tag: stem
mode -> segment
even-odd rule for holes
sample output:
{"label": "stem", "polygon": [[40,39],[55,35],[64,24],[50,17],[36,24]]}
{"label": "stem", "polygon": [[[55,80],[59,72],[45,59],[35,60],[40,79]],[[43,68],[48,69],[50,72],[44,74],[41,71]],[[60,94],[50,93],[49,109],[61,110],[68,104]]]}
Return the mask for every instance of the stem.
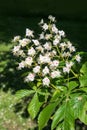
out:
{"label": "stem", "polygon": [[68,74],[68,89],[69,87],[69,72]]}
{"label": "stem", "polygon": [[51,85],[54,89],[59,90],[56,86],[55,88],[55,85],[51,84]]}
{"label": "stem", "polygon": [[69,80],[70,82],[69,73],[68,75],[68,79],[66,80],[68,80],[67,83],[68,81],[67,85],[68,83],[67,88],[66,101],[70,100],[69,99],[69,98],[71,90],[69,88]]}
{"label": "stem", "polygon": [[27,50],[29,49],[28,45],[26,46]]}
{"label": "stem", "polygon": [[61,52],[60,52],[58,47],[56,47],[59,54],[61,58],[63,58],[61,54]]}
{"label": "stem", "polygon": [[78,75],[71,69],[72,74],[76,77],[74,78],[78,78]]}
{"label": "stem", "polygon": [[[72,77],[70,78],[68,79],[70,80],[75,78],[77,77]],[[65,79],[65,81],[69,80],[67,79],[69,78]]]}
{"label": "stem", "polygon": [[60,56],[63,60],[64,62],[64,60],[63,56],[62,56],[60,51],[58,47],[59,46],[56,46],[57,52],[58,52]]}

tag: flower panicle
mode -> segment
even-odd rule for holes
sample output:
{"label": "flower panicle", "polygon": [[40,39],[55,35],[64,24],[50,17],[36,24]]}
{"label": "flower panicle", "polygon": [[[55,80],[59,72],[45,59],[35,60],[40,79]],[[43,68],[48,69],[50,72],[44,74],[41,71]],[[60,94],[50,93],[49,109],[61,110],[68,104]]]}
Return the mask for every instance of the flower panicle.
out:
{"label": "flower panicle", "polygon": [[[49,15],[48,18],[49,22],[47,23],[46,24],[42,18],[39,24],[42,30],[41,34],[37,35],[40,37],[36,38],[35,39],[34,32],[35,31],[28,29],[30,28],[26,28],[25,36],[22,40],[20,36],[15,36],[13,40],[17,45],[15,45],[12,51],[14,55],[20,58],[21,60],[21,61],[18,65],[18,69],[20,70],[25,68],[29,68],[28,73],[28,74],[25,78],[25,82],[33,82],[33,81],[38,79],[39,77],[40,76],[42,83],[43,86],[50,86],[51,82],[56,78],[58,78],[58,79],[65,76],[65,75],[70,73],[72,66],[73,68],[74,62],[74,61],[80,63],[81,59],[80,55],[79,54],[75,54],[76,50],[76,49],[72,44],[70,41],[64,41],[64,39],[66,36],[64,31],[58,29],[55,23],[56,21],[55,17],[54,17],[51,15]],[[72,60],[73,58],[74,56],[74,60]],[[63,66],[62,64],[63,62]]]}

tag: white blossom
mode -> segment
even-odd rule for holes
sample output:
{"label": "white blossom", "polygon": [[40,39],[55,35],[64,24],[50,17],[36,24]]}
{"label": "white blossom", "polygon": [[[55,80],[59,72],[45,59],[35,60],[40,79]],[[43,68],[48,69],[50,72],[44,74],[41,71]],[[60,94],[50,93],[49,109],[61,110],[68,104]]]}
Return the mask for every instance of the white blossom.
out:
{"label": "white blossom", "polygon": [[15,36],[13,40],[13,42],[18,42],[20,40],[20,36]]}
{"label": "white blossom", "polygon": [[42,46],[38,46],[37,48],[36,46],[36,50],[40,51],[42,54],[44,51],[44,50]]}
{"label": "white blossom", "polygon": [[52,36],[52,34],[46,34],[45,37],[46,40],[49,40]]}
{"label": "white blossom", "polygon": [[64,42],[62,43],[60,43],[59,47],[64,51],[66,48],[67,44]]}
{"label": "white blossom", "polygon": [[72,47],[69,47],[70,52],[75,52],[76,50],[74,46],[70,46]]}
{"label": "white blossom", "polygon": [[59,76],[61,76],[61,72],[58,70],[51,72],[51,78],[61,77]]}
{"label": "white blossom", "polygon": [[79,62],[81,61],[81,56],[79,54],[75,56],[76,61]]}
{"label": "white blossom", "polygon": [[34,56],[36,52],[34,48],[32,46],[28,51],[28,55],[30,56]]}
{"label": "white blossom", "polygon": [[59,66],[59,61],[57,60],[53,60],[55,61],[50,62],[50,69],[54,69]]}
{"label": "white blossom", "polygon": [[50,20],[53,22],[57,21],[54,19],[56,18],[51,15],[49,15],[48,18]]}
{"label": "white blossom", "polygon": [[67,67],[63,67],[63,72],[65,73],[69,73],[71,68]]}
{"label": "white blossom", "polygon": [[44,58],[44,63],[50,63],[51,61],[50,56],[49,55],[45,55]]}
{"label": "white blossom", "polygon": [[20,48],[19,44],[18,46],[14,46],[14,47],[12,51],[15,56],[18,52],[19,52]]}
{"label": "white blossom", "polygon": [[45,31],[48,30],[48,26],[45,22],[44,25],[42,27]]}
{"label": "white blossom", "polygon": [[39,25],[40,25],[44,24],[44,20],[42,18],[40,22],[39,21]]}
{"label": "white blossom", "polygon": [[34,37],[33,32],[33,31],[27,28],[26,29],[26,36],[30,37]]}
{"label": "white blossom", "polygon": [[[49,57],[50,58],[51,58],[51,54],[52,56],[51,52],[47,51],[49,52],[46,52],[45,56]],[[50,59],[50,60],[51,60],[52,59]]]}
{"label": "white blossom", "polygon": [[61,55],[66,58],[68,57],[71,57],[72,56],[70,52],[65,52]]}
{"label": "white blossom", "polygon": [[69,40],[67,43],[67,48],[69,48],[70,52],[75,52],[77,50],[75,48]]}
{"label": "white blossom", "polygon": [[72,61],[68,62],[67,60],[66,65],[63,69],[64,74],[65,73],[69,73],[71,68],[72,67],[74,63]]}
{"label": "white blossom", "polygon": [[58,40],[60,39],[55,39],[54,41],[53,39],[53,44],[54,46],[58,45],[60,41]]}
{"label": "white blossom", "polygon": [[25,79],[25,82],[34,81],[35,75],[36,74],[30,73],[29,74]]}
{"label": "white blossom", "polygon": [[31,40],[34,42],[35,46],[41,45],[40,44],[38,40],[37,40]]}
{"label": "white blossom", "polygon": [[65,33],[62,29],[61,32],[59,29],[59,34],[60,36],[65,37]]}
{"label": "white blossom", "polygon": [[31,42],[30,39],[26,38],[25,38],[21,40],[19,40],[20,46],[24,47]]}
{"label": "white blossom", "polygon": [[50,63],[51,60],[49,56],[45,55],[45,56],[40,55],[39,57],[39,61],[37,61],[41,64],[46,63]]}
{"label": "white blossom", "polygon": [[53,57],[58,53],[54,50],[51,51],[51,56]]}
{"label": "white blossom", "polygon": [[68,62],[67,60],[66,64],[66,68],[67,67],[71,68],[72,67],[74,63],[72,61]]}
{"label": "white blossom", "polygon": [[33,62],[33,58],[31,57],[27,57],[25,60],[26,67],[27,66],[31,66]]}
{"label": "white blossom", "polygon": [[23,50],[19,50],[18,52],[18,56],[25,57],[25,54]]}
{"label": "white blossom", "polygon": [[51,43],[49,42],[47,42],[43,45],[45,49],[49,51],[50,49],[51,51],[52,46],[51,48]]}
{"label": "white blossom", "polygon": [[43,76],[47,74],[49,74],[49,69],[46,65],[45,67],[42,71]]}
{"label": "white blossom", "polygon": [[40,33],[42,34],[38,34],[40,35],[39,39],[42,40],[40,39],[45,39],[44,32]]}
{"label": "white blossom", "polygon": [[52,32],[56,34],[58,33],[58,30],[55,24],[53,24],[52,27]]}
{"label": "white blossom", "polygon": [[61,36],[57,34],[54,36],[54,39],[58,39],[60,41],[61,40]]}
{"label": "white blossom", "polygon": [[47,77],[46,77],[42,80],[43,82],[44,87],[45,86],[49,86],[50,82],[49,78]]}
{"label": "white blossom", "polygon": [[40,54],[39,56],[38,63],[41,64],[44,62],[44,56],[43,56]]}
{"label": "white blossom", "polygon": [[25,67],[25,62],[23,61],[22,60],[19,64],[18,69],[20,70]]}
{"label": "white blossom", "polygon": [[67,48],[71,48],[72,46],[72,44],[69,40],[67,43]]}
{"label": "white blossom", "polygon": [[35,73],[39,73],[40,71],[40,66],[37,65],[37,66],[33,68],[33,72]]}

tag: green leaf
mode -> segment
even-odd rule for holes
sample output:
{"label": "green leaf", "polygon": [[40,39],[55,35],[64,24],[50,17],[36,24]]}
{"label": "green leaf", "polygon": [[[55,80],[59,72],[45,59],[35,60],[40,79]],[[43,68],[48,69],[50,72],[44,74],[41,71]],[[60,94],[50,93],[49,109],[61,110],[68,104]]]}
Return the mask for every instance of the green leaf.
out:
{"label": "green leaf", "polygon": [[61,122],[60,125],[59,123],[56,129],[57,130],[62,130],[63,128],[63,126]]}
{"label": "green leaf", "polygon": [[82,66],[80,70],[81,73],[86,74],[87,74],[87,62],[85,62]]}
{"label": "green leaf", "polygon": [[87,87],[81,87],[80,90],[86,92],[87,94]]}
{"label": "green leaf", "polygon": [[43,130],[41,129],[45,127],[43,126],[47,126],[46,125],[54,110],[57,104],[58,103],[51,103],[43,109],[40,114],[38,119],[39,129],[39,130]]}
{"label": "green leaf", "polygon": [[83,109],[83,107],[87,99],[87,96],[85,94],[75,93],[76,94],[72,94],[71,99],[72,108],[74,109],[74,113],[75,119],[79,118],[79,116],[81,112]]}
{"label": "green leaf", "polygon": [[17,98],[18,99],[20,99],[26,96],[29,96],[35,92],[34,90],[30,90],[25,89],[17,91],[15,95]]}
{"label": "green leaf", "polygon": [[58,90],[56,90],[53,94],[51,99],[50,102],[54,102],[59,100],[57,99],[63,94]]}
{"label": "green leaf", "polygon": [[64,104],[60,106],[54,115],[51,127],[52,130],[57,126],[59,122],[63,120],[64,116],[65,104]]}
{"label": "green leaf", "polygon": [[68,82],[70,83],[66,85],[69,85],[69,89],[72,90],[78,86],[78,83],[75,81],[70,81],[72,82]]}
{"label": "green leaf", "polygon": [[50,94],[50,93],[42,90],[42,92],[39,88],[37,91],[40,95],[47,96],[51,95]]}
{"label": "green leaf", "polygon": [[81,121],[82,122],[87,125],[87,102],[85,102],[84,107],[83,105],[82,110],[80,110],[79,114],[79,118]]}
{"label": "green leaf", "polygon": [[85,75],[83,75],[79,77],[80,85],[80,87],[84,87],[87,86],[87,74]]}
{"label": "green leaf", "polygon": [[42,82],[40,81],[37,82],[37,87],[41,86]]}
{"label": "green leaf", "polygon": [[41,106],[42,106],[43,102],[44,101],[40,101],[39,98],[38,94],[36,92],[32,99],[29,105],[28,106],[28,111],[30,115],[32,118],[33,119],[36,117],[39,111]]}
{"label": "green leaf", "polygon": [[57,86],[59,90],[63,92],[64,93],[68,92],[67,91],[67,87],[65,86]]}
{"label": "green leaf", "polygon": [[81,88],[82,87],[87,86],[87,62],[85,62],[82,66],[80,70],[80,71],[83,75],[82,74],[79,78]]}
{"label": "green leaf", "polygon": [[63,126],[63,130],[75,130],[74,125],[75,120],[74,117],[74,112],[69,101],[67,101],[66,104],[64,114],[64,119]]}
{"label": "green leaf", "polygon": [[61,125],[63,129],[64,130],[74,130],[74,115],[73,110],[71,106],[70,101],[67,101],[63,104],[62,104],[56,112],[54,116],[51,128],[53,130],[54,130],[56,126],[58,130],[58,128],[57,125],[61,123]]}
{"label": "green leaf", "polygon": [[59,103],[54,101],[58,98],[59,94],[59,92],[57,91],[55,91],[51,100],[49,104],[50,105],[48,105],[43,109],[39,115],[38,119],[39,129],[39,130],[43,130],[41,129],[44,128],[46,125],[51,116],[55,109],[55,108],[58,104]]}

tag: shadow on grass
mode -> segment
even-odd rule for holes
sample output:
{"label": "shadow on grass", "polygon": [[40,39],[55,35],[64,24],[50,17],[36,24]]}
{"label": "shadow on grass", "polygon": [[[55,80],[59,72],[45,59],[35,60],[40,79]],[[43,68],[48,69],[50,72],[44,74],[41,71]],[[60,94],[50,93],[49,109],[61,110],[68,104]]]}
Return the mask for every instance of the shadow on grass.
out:
{"label": "shadow on grass", "polygon": [[7,58],[7,60],[4,64],[4,69],[2,65],[1,68],[3,68],[3,69],[0,73],[0,80],[1,84],[0,88],[2,88],[5,92],[9,90],[9,89],[12,90],[13,94],[14,93],[18,90],[25,88],[25,90],[28,86],[28,85],[24,83],[23,76],[22,78],[23,71],[17,71],[17,70],[16,66],[17,68],[16,62],[17,58],[16,60],[10,52],[5,52],[0,58],[1,61],[5,61]]}

